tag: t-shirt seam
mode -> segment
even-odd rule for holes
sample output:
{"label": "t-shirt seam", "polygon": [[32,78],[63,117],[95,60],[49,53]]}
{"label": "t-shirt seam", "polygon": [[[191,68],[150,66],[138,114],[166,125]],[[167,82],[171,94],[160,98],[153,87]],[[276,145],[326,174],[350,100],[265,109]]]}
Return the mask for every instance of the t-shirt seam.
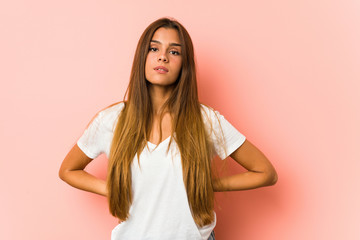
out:
{"label": "t-shirt seam", "polygon": [[229,156],[238,148],[245,142],[246,138],[244,135],[243,137],[241,137],[237,140],[231,145],[227,148],[227,152],[224,158],[221,157],[223,161],[225,159]]}
{"label": "t-shirt seam", "polygon": [[90,158],[94,159],[97,155],[97,154],[93,152],[90,150],[89,150],[88,146],[80,141],[80,138],[77,142],[78,147]]}

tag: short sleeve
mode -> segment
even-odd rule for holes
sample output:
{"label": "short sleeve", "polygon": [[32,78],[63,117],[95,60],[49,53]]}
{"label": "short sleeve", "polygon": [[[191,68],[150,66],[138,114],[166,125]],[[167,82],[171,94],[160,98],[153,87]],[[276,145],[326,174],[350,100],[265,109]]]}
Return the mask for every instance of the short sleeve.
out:
{"label": "short sleeve", "polygon": [[213,144],[213,147],[217,155],[223,160],[231,154],[245,142],[246,138],[243,134],[238,131],[226,118],[217,111],[212,109],[206,106],[204,113],[206,113],[206,119],[205,123],[207,127],[210,138]]}
{"label": "short sleeve", "polygon": [[102,112],[99,112],[85,130],[80,138],[78,139],[77,144],[78,146],[88,157],[93,159],[100,155],[100,154],[104,152],[104,132],[105,130],[102,121],[103,116]]}

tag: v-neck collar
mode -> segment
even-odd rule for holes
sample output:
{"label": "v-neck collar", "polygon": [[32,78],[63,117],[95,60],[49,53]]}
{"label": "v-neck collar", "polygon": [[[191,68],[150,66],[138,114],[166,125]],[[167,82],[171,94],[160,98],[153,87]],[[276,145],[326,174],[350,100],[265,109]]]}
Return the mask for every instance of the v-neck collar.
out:
{"label": "v-neck collar", "polygon": [[[161,142],[157,145],[159,146],[158,147],[168,140],[170,139],[171,135],[169,136]],[[150,145],[150,146],[155,147],[157,146],[156,144],[152,143],[149,141],[146,142]]]}

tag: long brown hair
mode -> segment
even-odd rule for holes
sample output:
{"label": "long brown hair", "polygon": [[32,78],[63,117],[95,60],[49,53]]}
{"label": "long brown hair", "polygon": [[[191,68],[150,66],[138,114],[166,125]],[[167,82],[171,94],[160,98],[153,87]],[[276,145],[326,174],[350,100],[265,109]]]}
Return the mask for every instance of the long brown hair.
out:
{"label": "long brown hair", "polygon": [[[211,181],[211,168],[212,146],[205,128],[201,112],[201,106],[198,98],[196,73],[192,40],[184,27],[178,21],[165,18],[161,18],[149,25],[145,30],[139,40],[134,57],[129,84],[124,97],[124,107],[117,121],[113,139],[110,150],[107,183],[109,208],[112,215],[122,220],[126,220],[129,216],[129,211],[133,198],[131,183],[131,165],[135,156],[139,157],[149,138],[153,119],[153,111],[149,93],[148,83],[145,77],[145,62],[149,49],[149,45],[155,31],[160,27],[177,29],[182,47],[182,68],[171,95],[161,108],[160,120],[166,108],[172,115],[172,133],[168,149],[172,141],[175,140],[180,150],[183,173],[183,180],[186,188],[188,200],[194,220],[198,226],[203,226],[209,224],[214,220],[214,194]],[[160,128],[160,140],[162,137],[161,126]],[[128,98],[125,102],[126,93]]]}

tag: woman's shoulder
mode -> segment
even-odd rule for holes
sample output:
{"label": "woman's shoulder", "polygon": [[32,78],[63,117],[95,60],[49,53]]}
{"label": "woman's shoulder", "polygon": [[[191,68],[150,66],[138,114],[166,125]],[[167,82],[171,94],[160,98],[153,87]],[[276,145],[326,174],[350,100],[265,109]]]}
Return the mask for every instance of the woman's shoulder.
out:
{"label": "woman's shoulder", "polygon": [[204,124],[212,129],[220,124],[220,121],[223,116],[216,110],[212,107],[208,105],[201,103],[200,102],[202,116],[203,118]]}
{"label": "woman's shoulder", "polygon": [[99,118],[100,122],[106,126],[108,128],[113,128],[115,122],[117,121],[118,117],[125,105],[125,102],[123,101],[119,101],[121,102],[117,102],[113,103],[102,109],[96,114]]}
{"label": "woman's shoulder", "polygon": [[200,103],[200,106],[202,113],[206,113],[210,111],[214,110],[212,107],[203,103]]}
{"label": "woman's shoulder", "polygon": [[119,102],[116,102],[111,104],[108,106],[104,108],[99,111],[99,115],[103,115],[104,116],[106,115],[119,114],[122,109],[124,108],[125,104],[124,100]]}
{"label": "woman's shoulder", "polygon": [[202,115],[207,118],[213,119],[215,117],[220,113],[212,107],[203,103],[200,103],[201,111]]}

